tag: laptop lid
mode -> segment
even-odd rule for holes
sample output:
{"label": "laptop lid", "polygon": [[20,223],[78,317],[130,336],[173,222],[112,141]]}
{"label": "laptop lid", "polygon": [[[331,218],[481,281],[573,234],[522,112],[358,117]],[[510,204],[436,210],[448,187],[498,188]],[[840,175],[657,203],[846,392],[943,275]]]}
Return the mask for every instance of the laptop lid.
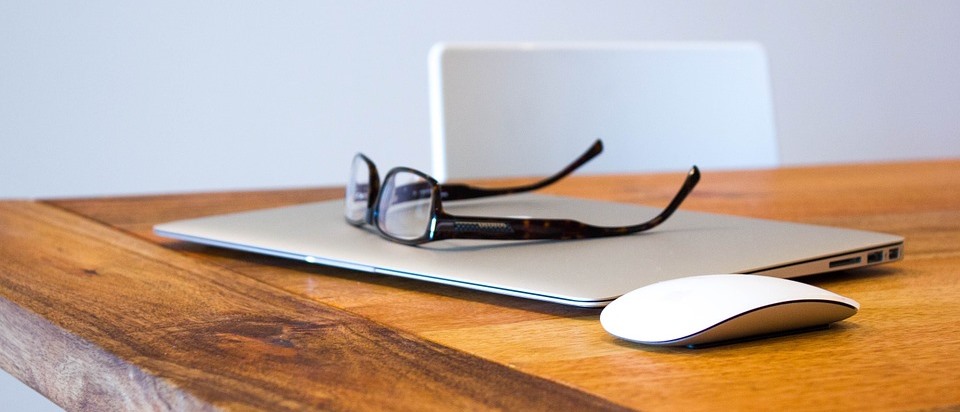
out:
{"label": "laptop lid", "polygon": [[[687,276],[720,273],[752,273],[783,277],[794,277],[896,261],[902,259],[903,237],[879,233],[678,210],[669,221],[650,231],[621,237],[564,241],[510,241],[444,240],[415,247],[398,244],[380,237],[372,227],[359,228],[344,222],[342,200],[323,202],[177,221],[154,226],[157,235],[205,244],[391,276],[400,276],[480,290],[583,307],[600,307],[627,292],[658,281]],[[570,218],[601,225],[628,224],[655,216],[659,209],[635,205],[534,194],[527,194],[445,203],[446,210],[454,215],[527,216],[546,218]]]}

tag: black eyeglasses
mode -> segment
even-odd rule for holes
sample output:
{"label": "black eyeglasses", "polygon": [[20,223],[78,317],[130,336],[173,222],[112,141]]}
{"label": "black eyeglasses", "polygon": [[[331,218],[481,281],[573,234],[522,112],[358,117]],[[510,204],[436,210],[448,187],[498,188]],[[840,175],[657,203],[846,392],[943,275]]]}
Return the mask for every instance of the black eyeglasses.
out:
{"label": "black eyeglasses", "polygon": [[640,232],[654,228],[668,219],[698,183],[701,175],[696,165],[691,168],[681,188],[664,210],[654,218],[642,223],[626,226],[597,226],[567,219],[531,219],[461,216],[447,214],[442,207],[442,201],[458,200],[525,192],[545,187],[565,177],[600,153],[603,147],[598,139],[586,152],[564,169],[552,176],[532,184],[505,188],[482,188],[459,184],[440,184],[433,178],[415,169],[400,167],[390,170],[381,184],[376,167],[370,159],[359,153],[353,161],[350,181],[346,189],[345,216],[348,222],[357,226],[367,223],[373,225],[383,237],[404,244],[415,245],[433,241],[458,238],[465,239],[515,240],[552,239],[558,240],[616,236]]}
{"label": "black eyeglasses", "polygon": [[[350,180],[346,189],[345,208],[345,216],[347,221],[355,225],[370,224],[376,226],[375,217],[375,207],[381,193],[381,183],[377,169],[374,163],[366,156],[358,153],[354,158],[352,163]],[[440,198],[444,200],[461,200],[526,192],[536,190],[550,185],[562,179],[601,153],[603,149],[602,141],[597,139],[587,150],[564,169],[551,176],[540,181],[525,185],[500,188],[484,188],[471,186],[463,184],[443,184],[440,190]],[[420,190],[429,190],[429,185],[425,183],[418,186],[405,187],[407,191]]]}

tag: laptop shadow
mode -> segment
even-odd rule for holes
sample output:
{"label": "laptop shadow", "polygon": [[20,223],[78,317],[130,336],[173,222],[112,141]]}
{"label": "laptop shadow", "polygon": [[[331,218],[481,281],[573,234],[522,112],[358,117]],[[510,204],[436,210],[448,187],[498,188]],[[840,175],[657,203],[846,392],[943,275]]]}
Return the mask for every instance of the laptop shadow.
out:
{"label": "laptop shadow", "polygon": [[[598,316],[602,308],[587,308],[475,290],[461,287],[395,276],[377,274],[296,260],[180,241],[164,244],[167,248],[188,254],[293,293],[304,296],[321,303],[338,306],[335,302],[305,293],[298,286],[310,281],[306,278],[296,279],[303,276],[311,277],[320,276],[358,283],[372,287],[386,287],[397,289],[397,294],[420,293],[486,305],[492,305],[514,310],[528,311],[551,316],[568,317]],[[269,270],[259,270],[258,267],[267,267]]]}

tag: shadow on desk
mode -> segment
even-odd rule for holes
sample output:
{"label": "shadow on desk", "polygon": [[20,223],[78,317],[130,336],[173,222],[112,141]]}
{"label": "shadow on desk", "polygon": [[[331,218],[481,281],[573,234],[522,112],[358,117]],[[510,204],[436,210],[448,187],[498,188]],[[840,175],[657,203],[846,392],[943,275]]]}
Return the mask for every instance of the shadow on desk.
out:
{"label": "shadow on desk", "polygon": [[[436,283],[315,264],[277,257],[208,246],[187,242],[174,241],[163,245],[169,249],[183,252],[239,272],[268,284],[297,294],[307,290],[311,299],[343,309],[364,305],[364,296],[379,304],[392,300],[399,306],[407,304],[404,297],[413,294],[433,295],[433,299],[456,299],[483,305],[490,305],[515,310],[534,312],[544,315],[568,317],[598,316],[602,308],[586,308],[503,295]],[[334,291],[348,287],[352,297],[340,300]]]}

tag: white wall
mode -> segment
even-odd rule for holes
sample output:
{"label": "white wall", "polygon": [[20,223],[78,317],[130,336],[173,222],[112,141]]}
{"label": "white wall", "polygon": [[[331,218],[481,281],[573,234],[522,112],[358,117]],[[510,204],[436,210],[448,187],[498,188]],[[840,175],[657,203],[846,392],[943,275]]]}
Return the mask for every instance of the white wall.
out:
{"label": "white wall", "polygon": [[422,0],[405,2],[335,1],[248,2],[5,1],[0,9],[0,197],[44,197],[342,184],[350,155],[363,149],[385,167],[400,164],[429,169],[429,141],[426,54],[435,41],[510,41],[757,40],[766,46],[771,66],[783,163],[796,164],[960,156],[960,2],[952,1],[646,1],[483,1]]}

